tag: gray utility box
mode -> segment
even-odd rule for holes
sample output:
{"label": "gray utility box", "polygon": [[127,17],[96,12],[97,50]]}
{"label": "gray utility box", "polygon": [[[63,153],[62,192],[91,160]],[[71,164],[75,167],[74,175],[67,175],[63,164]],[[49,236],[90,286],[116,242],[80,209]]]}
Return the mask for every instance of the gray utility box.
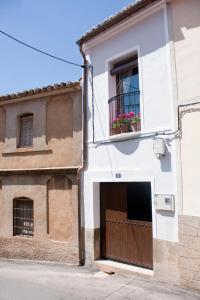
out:
{"label": "gray utility box", "polygon": [[158,194],[156,194],[155,197],[155,208],[156,210],[165,211],[170,211],[174,212],[175,210],[175,202],[174,195]]}

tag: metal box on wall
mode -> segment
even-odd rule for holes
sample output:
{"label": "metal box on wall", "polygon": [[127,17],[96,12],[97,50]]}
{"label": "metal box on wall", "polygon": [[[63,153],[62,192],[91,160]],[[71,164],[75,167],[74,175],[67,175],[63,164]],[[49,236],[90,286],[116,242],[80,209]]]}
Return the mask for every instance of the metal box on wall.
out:
{"label": "metal box on wall", "polygon": [[156,194],[155,197],[155,209],[157,210],[170,211],[174,212],[175,210],[175,206],[174,195],[160,194]]}

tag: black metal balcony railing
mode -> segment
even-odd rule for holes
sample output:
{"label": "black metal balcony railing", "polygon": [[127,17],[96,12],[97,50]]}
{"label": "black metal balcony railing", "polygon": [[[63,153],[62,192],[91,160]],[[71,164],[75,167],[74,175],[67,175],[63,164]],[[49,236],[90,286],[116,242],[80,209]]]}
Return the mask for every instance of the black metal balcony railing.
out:
{"label": "black metal balcony railing", "polygon": [[110,133],[111,135],[123,133],[136,131],[140,131],[141,129],[140,114],[140,91],[135,91],[133,92],[132,92],[121,94],[111,98],[108,102],[109,106],[110,124]]}

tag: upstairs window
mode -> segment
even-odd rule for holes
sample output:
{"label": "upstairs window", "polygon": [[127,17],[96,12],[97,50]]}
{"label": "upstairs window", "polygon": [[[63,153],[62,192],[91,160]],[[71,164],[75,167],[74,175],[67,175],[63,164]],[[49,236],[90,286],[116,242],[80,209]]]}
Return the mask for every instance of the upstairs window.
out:
{"label": "upstairs window", "polygon": [[29,147],[33,145],[33,114],[28,114],[21,116],[19,122],[19,131],[20,129],[19,136],[19,147]]}
{"label": "upstairs window", "polygon": [[13,235],[16,236],[25,236],[32,237],[33,235],[34,224],[33,219],[33,200],[32,200],[28,198],[22,198],[15,198],[13,201]]}
{"label": "upstairs window", "polygon": [[110,72],[111,76],[116,76],[116,96],[109,100],[110,122],[110,134],[116,134],[137,131],[141,131],[140,110],[140,98],[139,83],[138,62],[138,58],[139,57],[135,56],[114,65]]}

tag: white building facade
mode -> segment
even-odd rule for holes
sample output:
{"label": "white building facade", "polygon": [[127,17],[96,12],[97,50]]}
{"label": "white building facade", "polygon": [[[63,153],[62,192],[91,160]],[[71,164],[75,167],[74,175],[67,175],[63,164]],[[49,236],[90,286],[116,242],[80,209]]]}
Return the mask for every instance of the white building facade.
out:
{"label": "white building facade", "polygon": [[[181,208],[181,200],[179,168],[178,160],[179,142],[175,137],[177,126],[177,119],[173,55],[171,47],[172,36],[167,1],[142,1],[129,7],[123,12],[115,16],[95,29],[83,36],[79,42],[90,67],[88,67],[87,120],[87,166],[84,172],[83,196],[84,223],[86,263],[101,259],[107,259],[151,269],[153,277],[162,280],[170,281],[174,283],[179,281],[177,245],[178,245],[178,215]],[[126,17],[119,18],[127,13]]]}

